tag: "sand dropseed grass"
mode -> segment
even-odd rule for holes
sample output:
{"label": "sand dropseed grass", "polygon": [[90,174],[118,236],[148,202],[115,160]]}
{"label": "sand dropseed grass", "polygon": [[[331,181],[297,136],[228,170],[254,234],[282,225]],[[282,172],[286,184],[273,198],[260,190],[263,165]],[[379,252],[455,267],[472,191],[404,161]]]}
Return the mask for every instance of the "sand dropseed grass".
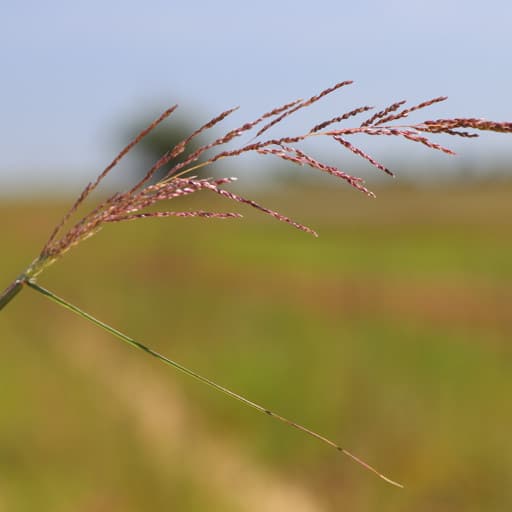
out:
{"label": "sand dropseed grass", "polygon": [[[331,175],[370,197],[375,197],[361,178],[321,161],[304,150],[304,142],[320,137],[328,140],[363,159],[383,173],[393,175],[392,171],[350,141],[355,136],[391,136],[405,139],[448,154],[453,154],[452,150],[432,140],[431,136],[440,134],[469,138],[478,137],[478,131],[512,133],[512,122],[497,122],[474,118],[435,119],[411,124],[403,122],[411,114],[447,99],[441,96],[407,107],[404,101],[398,101],[368,116],[373,107],[363,105],[318,123],[305,132],[289,136],[272,138],[267,135],[273,127],[300,110],[309,107],[326,96],[353,83],[343,81],[305,100],[299,99],[268,111],[253,121],[248,122],[201,146],[180,163],[172,165],[173,161],[183,153],[192,140],[216,126],[237,109],[226,110],[200,127],[160,157],[141,179],[125,191],[112,194],[81,216],[79,212],[85,210],[85,204],[93,192],[131,149],[176,110],[176,105],[165,111],[134,138],[95,179],[86,186],[51,234],[38,256],[0,295],[0,311],[24,288],[28,287],[106,331],[126,343],[220,392],[252,408],[317,439],[341,452],[389,483],[402,488],[402,485],[389,478],[335,442],[256,403],[232,391],[167,357],[92,316],[80,308],[40,285],[37,280],[44,270],[57,261],[68,251],[96,233],[108,224],[157,217],[201,217],[207,219],[225,219],[242,217],[239,212],[216,212],[200,210],[169,210],[169,201],[200,192],[212,193],[236,203],[244,204],[307,233],[318,236],[313,229],[263,205],[233,192],[227,188],[236,178],[197,178],[194,173],[221,160],[250,154],[267,155]],[[154,183],[152,179],[158,171],[168,164],[172,166],[163,178]],[[226,145],[246,136],[246,142],[233,149],[227,149]],[[358,116],[360,121],[349,127],[344,125],[344,121],[354,121]],[[165,205],[163,209],[154,211],[159,205]]]}

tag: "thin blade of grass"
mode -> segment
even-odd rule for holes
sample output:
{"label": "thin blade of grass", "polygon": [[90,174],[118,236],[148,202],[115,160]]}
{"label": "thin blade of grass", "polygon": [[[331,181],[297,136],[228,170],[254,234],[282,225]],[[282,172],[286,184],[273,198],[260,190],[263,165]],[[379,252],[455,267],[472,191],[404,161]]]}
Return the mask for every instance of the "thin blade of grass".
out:
{"label": "thin blade of grass", "polygon": [[226,395],[241,402],[246,405],[283,423],[323,442],[349,457],[363,467],[385,481],[399,488],[403,488],[403,485],[392,480],[350,452],[334,442],[320,434],[286,418],[252,401],[205,377],[156,351],[101,321],[48,290],[40,286],[34,280],[27,280],[26,284],[46,297],[61,306],[69,310],[99,327],[126,343],[156,358],[162,362],[197,380]]}

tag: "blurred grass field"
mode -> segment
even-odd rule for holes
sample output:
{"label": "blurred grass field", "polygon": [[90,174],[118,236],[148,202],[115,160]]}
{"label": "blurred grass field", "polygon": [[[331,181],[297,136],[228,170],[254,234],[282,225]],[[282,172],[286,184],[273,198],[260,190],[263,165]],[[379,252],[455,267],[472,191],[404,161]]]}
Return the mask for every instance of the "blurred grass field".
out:
{"label": "blurred grass field", "polygon": [[[394,489],[324,445],[240,405],[138,353],[27,289],[0,314],[0,511],[104,511],[119,510],[242,511],[246,510],[471,511],[511,510],[512,336],[512,184],[482,184],[423,188],[393,186],[377,191],[377,201],[341,188],[298,188],[262,195],[262,202],[320,231],[319,240],[249,210],[245,220],[154,219],[110,227],[69,254],[40,278],[40,283],[117,328],[216,381],[331,438],[406,485],[405,490]],[[35,256],[67,205],[57,201],[4,201],[0,208],[2,223],[1,287],[6,286]],[[211,207],[226,208],[225,203],[215,201]],[[195,199],[204,207],[207,195]]]}

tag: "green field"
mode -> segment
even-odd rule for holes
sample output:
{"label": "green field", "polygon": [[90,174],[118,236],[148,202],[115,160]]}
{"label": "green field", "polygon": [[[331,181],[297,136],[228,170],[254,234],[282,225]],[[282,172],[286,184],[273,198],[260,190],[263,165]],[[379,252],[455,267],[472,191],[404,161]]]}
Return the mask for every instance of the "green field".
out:
{"label": "green field", "polygon": [[[221,395],[135,351],[27,288],[0,315],[0,512],[43,511],[297,511],[336,510],[393,512],[512,511],[512,444],[509,437],[512,426],[512,185],[506,183],[420,188],[392,186],[378,191],[376,201],[340,187],[281,190],[259,199],[319,231],[318,239],[248,210],[247,220],[152,219],[110,227],[74,250],[42,276],[38,282],[119,329],[222,384],[337,441],[407,487],[403,490],[393,488],[328,447]],[[4,201],[0,207],[2,246],[0,288],[9,283],[37,253],[66,206],[56,201]],[[193,199],[204,206],[207,196]]]}

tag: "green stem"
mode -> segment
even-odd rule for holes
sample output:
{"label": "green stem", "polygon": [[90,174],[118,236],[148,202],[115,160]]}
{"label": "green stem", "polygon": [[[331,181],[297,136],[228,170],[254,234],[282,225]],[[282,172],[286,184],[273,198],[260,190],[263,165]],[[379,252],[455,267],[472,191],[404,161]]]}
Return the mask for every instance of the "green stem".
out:
{"label": "green stem", "polygon": [[56,303],[78,315],[113,335],[122,341],[156,358],[166,364],[226,395],[243,403],[248,406],[282,422],[289,426],[299,430],[321,441],[343,453],[368,470],[372,472],[387,482],[398,487],[403,487],[402,485],[388,478],[371,466],[337,444],[325,437],[301,425],[289,420],[246,398],[218,384],[173,360],[172,360],[99,320],[50,291],[40,286],[33,280],[27,280],[26,284]]}
{"label": "green stem", "polygon": [[0,296],[0,310],[2,310],[21,290],[23,286],[26,282],[26,278],[23,274],[10,284],[3,292]]}
{"label": "green stem", "polygon": [[4,290],[0,296],[0,310],[2,310],[21,290],[28,281],[35,278],[39,274],[40,274],[45,267],[52,263],[52,259],[50,262],[46,256],[38,256],[8,287]]}

